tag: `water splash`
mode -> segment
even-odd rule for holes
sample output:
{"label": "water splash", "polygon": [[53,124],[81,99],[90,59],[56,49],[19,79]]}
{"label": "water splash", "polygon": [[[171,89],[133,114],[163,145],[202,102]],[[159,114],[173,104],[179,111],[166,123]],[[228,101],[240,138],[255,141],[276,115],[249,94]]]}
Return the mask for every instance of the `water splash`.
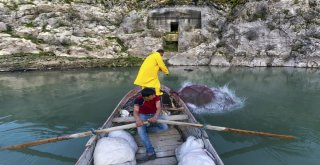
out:
{"label": "water splash", "polygon": [[[230,89],[227,84],[221,87],[212,87],[210,88],[213,92],[215,96],[214,100],[207,104],[202,106],[198,106],[187,102],[187,106],[195,113],[223,113],[228,112],[239,109],[243,107],[245,103],[245,98],[238,97],[235,93],[235,91]],[[184,82],[181,89],[185,87],[193,84],[189,82]]]}

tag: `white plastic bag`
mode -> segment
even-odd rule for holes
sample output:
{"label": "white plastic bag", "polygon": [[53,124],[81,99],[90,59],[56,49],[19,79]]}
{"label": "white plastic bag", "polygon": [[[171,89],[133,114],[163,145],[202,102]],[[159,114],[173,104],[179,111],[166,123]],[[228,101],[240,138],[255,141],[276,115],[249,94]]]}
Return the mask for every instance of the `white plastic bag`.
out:
{"label": "white plastic bag", "polygon": [[138,147],[132,135],[126,131],[122,130],[116,130],[118,131],[113,131],[108,134],[108,137],[115,137],[122,138],[128,141],[131,147],[135,153],[137,152],[138,148]]}
{"label": "white plastic bag", "polygon": [[128,110],[123,109],[121,110],[120,111],[120,116],[123,117],[129,117],[130,114]]}
{"label": "white plastic bag", "polygon": [[198,139],[193,136],[189,136],[186,141],[187,142],[185,142],[180,146],[176,148],[175,152],[177,160],[180,161],[180,160],[184,155],[193,150],[202,149],[204,148],[204,144],[202,140],[200,139]]}
{"label": "white plastic bag", "polygon": [[118,164],[113,164],[116,165],[136,165],[137,164],[136,160],[134,160],[132,161]]}
{"label": "white plastic bag", "polygon": [[94,151],[94,164],[97,165],[105,165],[118,164],[122,164],[134,161],[135,159],[135,153],[131,147],[128,141],[122,138],[103,137],[97,142],[96,147]]}
{"label": "white plastic bag", "polygon": [[180,160],[178,165],[215,165],[214,159],[213,161],[211,157],[209,157],[204,149],[195,149],[189,152],[184,155],[183,156]]}

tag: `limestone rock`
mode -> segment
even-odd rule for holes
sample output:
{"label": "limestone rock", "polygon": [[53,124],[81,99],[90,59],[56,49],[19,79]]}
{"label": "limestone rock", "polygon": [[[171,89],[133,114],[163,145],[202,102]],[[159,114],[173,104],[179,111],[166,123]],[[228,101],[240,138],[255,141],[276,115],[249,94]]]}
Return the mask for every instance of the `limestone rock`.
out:
{"label": "limestone rock", "polygon": [[14,38],[5,36],[1,36],[0,41],[1,39],[0,46],[0,55],[8,55],[22,53],[28,53],[35,54],[40,53],[40,50],[38,49],[37,45],[33,43],[29,40],[27,40],[23,38],[22,39],[18,38]]}
{"label": "limestone rock", "polygon": [[[320,48],[320,4],[318,0],[300,1],[289,1],[285,0],[273,1],[265,1],[251,0],[243,4],[239,4],[233,7],[225,5],[218,5],[213,2],[198,1],[198,7],[186,2],[186,5],[168,6],[165,1],[145,2],[125,1],[107,1],[100,3],[93,3],[89,0],[80,0],[69,3],[58,1],[35,0],[31,2],[9,0],[0,2],[0,19],[1,45],[0,49],[1,55],[8,55],[18,53],[27,53],[52,52],[58,56],[106,58],[116,58],[130,55],[144,57],[151,52],[164,47],[166,43],[165,37],[173,29],[179,32],[177,52],[166,52],[169,64],[176,65],[206,65],[229,66],[276,66],[309,67],[319,68]],[[153,15],[158,16],[151,19]]]}
{"label": "limestone rock", "polygon": [[217,66],[230,66],[230,64],[225,57],[224,57],[220,55],[216,55],[212,57],[210,63],[210,65]]}
{"label": "limestone rock", "polygon": [[5,23],[1,22],[0,23],[0,32],[8,31],[7,30],[7,25]]}
{"label": "limestone rock", "polygon": [[202,44],[185,52],[179,53],[168,60],[168,63],[174,65],[207,65],[210,63],[211,57],[216,50],[215,46],[210,44]]}

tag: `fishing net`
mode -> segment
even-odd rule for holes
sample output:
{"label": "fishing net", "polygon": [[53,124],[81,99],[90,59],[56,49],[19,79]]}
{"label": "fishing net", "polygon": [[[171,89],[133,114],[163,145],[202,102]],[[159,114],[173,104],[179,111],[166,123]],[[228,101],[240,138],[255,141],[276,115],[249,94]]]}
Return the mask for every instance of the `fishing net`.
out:
{"label": "fishing net", "polygon": [[205,86],[201,85],[191,85],[183,88],[179,93],[179,95],[185,102],[193,104],[197,106],[202,106],[212,102],[215,97],[215,96],[212,90],[209,88]]}

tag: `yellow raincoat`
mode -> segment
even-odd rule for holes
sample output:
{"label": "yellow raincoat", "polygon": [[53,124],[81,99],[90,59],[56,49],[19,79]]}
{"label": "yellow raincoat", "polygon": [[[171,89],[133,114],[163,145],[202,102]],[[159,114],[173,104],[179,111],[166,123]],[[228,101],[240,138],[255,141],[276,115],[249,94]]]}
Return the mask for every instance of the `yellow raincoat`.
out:
{"label": "yellow raincoat", "polygon": [[169,73],[169,71],[165,65],[162,58],[160,53],[156,52],[153,52],[146,58],[141,66],[136,79],[134,82],[135,85],[138,85],[144,88],[145,87],[155,88],[156,92],[156,95],[162,95],[162,92],[160,92],[160,86],[161,88],[160,82],[158,76],[158,72],[160,68],[162,72],[168,75]]}

